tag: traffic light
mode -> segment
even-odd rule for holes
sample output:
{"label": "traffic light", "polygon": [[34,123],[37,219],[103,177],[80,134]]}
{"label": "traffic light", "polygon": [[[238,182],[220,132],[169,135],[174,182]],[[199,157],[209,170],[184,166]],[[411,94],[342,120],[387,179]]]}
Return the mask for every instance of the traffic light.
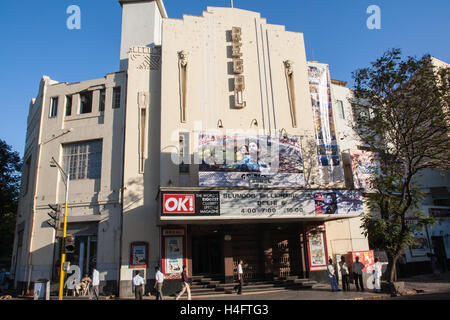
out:
{"label": "traffic light", "polygon": [[75,249],[75,238],[71,235],[66,235],[65,242],[65,253],[73,253]]}
{"label": "traffic light", "polygon": [[56,204],[49,204],[50,209],[52,209],[52,211],[50,212],[48,212],[48,216],[52,219],[47,220],[47,224],[53,228],[58,231],[60,228],[60,220],[61,206]]}

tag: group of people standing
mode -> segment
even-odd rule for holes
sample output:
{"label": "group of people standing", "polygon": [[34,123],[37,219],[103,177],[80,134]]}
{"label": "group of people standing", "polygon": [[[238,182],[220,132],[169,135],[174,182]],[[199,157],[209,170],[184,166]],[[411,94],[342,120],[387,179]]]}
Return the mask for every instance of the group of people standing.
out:
{"label": "group of people standing", "polygon": [[[366,266],[361,262],[359,261],[359,257],[356,257],[352,265],[352,273],[354,281],[356,287],[356,291],[365,291],[363,280],[363,270]],[[342,291],[350,291],[350,273],[348,265],[344,256],[341,256],[341,261],[339,261],[340,272],[342,281]],[[373,276],[374,292],[381,292],[381,287],[382,265],[376,257],[375,259],[375,263],[373,267]],[[331,287],[332,292],[340,291],[337,280],[337,272],[332,260],[330,257],[327,267],[327,273],[330,281]]]}

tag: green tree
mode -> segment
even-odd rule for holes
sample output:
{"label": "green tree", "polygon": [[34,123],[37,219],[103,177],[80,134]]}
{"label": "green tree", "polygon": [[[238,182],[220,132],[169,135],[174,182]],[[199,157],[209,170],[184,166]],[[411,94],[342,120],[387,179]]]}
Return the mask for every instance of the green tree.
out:
{"label": "green tree", "polygon": [[[424,195],[418,183],[419,178],[424,169],[446,170],[450,169],[449,109],[450,101],[450,68],[434,68],[431,56],[425,55],[421,58],[410,57],[402,58],[400,49],[391,49],[367,68],[357,70],[352,74],[355,81],[354,96],[351,101],[355,116],[353,126],[363,146],[374,152],[380,166],[373,172],[371,182],[375,192],[367,194],[369,206],[372,212],[363,218],[363,226],[372,246],[386,251],[388,258],[388,266],[389,282],[396,280],[396,262],[405,249],[414,242],[413,234],[414,228],[433,224],[434,220],[421,213],[418,209]],[[414,217],[417,222],[415,226],[408,224],[408,217]]]}
{"label": "green tree", "polygon": [[17,210],[21,175],[21,162],[19,154],[13,151],[11,147],[4,141],[0,139],[0,258],[10,260],[13,246]]}

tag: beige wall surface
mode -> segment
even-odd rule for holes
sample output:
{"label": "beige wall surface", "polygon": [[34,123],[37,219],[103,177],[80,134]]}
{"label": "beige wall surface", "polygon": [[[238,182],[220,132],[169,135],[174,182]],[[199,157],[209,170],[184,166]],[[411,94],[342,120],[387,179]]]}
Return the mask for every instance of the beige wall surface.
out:
{"label": "beige wall surface", "polygon": [[[125,106],[124,102],[126,78],[124,73],[109,74],[104,78],[72,84],[60,83],[51,80],[47,77],[43,78],[43,86],[30,111],[27,139],[25,158],[28,159],[31,153],[32,164],[29,177],[30,183],[27,193],[20,201],[19,217],[24,216],[28,229],[32,224],[31,261],[23,255],[20,258],[21,263],[32,263],[33,271],[27,270],[27,274],[19,272],[19,280],[29,280],[34,281],[41,278],[49,278],[53,256],[55,231],[45,223],[49,218],[47,214],[50,210],[47,204],[63,204],[65,200],[65,186],[58,169],[49,166],[53,156],[64,169],[63,144],[102,139],[102,166],[100,179],[71,180],[69,187],[68,219],[75,217],[80,221],[89,221],[93,215],[102,215],[102,220],[98,225],[98,245],[106,248],[97,256],[97,265],[102,272],[101,279],[117,277],[118,248],[104,245],[108,243],[119,243],[120,221],[119,191],[121,187],[122,170],[123,120]],[[91,113],[79,114],[79,93],[85,90],[93,91],[93,104]],[[121,108],[112,109],[112,93],[114,87],[121,87]],[[106,89],[105,111],[98,111],[99,89]],[[50,104],[53,97],[59,97],[56,117],[50,117]],[[71,116],[65,114],[66,96],[73,96]],[[24,244],[28,243],[31,231],[27,229],[24,239]]]}
{"label": "beige wall surface", "polygon": [[[161,186],[168,186],[169,179],[176,186],[198,186],[197,168],[191,165],[191,174],[180,176],[176,165],[171,162],[171,152],[177,153],[178,132],[190,132],[190,149],[192,154],[196,147],[196,135],[203,130],[218,130],[218,121],[223,123],[222,133],[226,130],[259,130],[263,134],[275,134],[284,129],[288,135],[298,135],[303,136],[304,153],[307,153],[308,140],[313,139],[313,124],[303,34],[285,31],[283,26],[271,25],[257,13],[239,9],[208,7],[201,17],[184,16],[183,20],[163,19],[162,61],[161,124],[161,165]],[[234,107],[234,83],[231,31],[233,27],[241,27],[243,60],[245,83],[244,98],[247,107],[240,109]],[[186,122],[181,121],[180,71],[179,56],[180,51],[187,51]],[[284,62],[288,60],[293,61],[297,126],[293,128]],[[252,126],[253,118],[258,122],[258,126]],[[306,165],[315,166],[317,161],[313,162]]]}

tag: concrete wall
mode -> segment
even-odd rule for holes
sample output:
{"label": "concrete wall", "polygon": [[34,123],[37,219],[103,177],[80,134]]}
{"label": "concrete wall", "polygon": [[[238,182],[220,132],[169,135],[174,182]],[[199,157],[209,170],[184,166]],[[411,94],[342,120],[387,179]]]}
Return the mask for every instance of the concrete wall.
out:
{"label": "concrete wall", "polygon": [[[303,34],[285,31],[283,26],[271,25],[257,13],[239,9],[208,7],[201,17],[191,16],[184,16],[183,20],[167,19],[163,21],[161,117],[162,128],[161,141],[161,186],[168,186],[169,179],[173,186],[198,186],[197,167],[191,166],[190,175],[179,175],[178,166],[172,163],[170,155],[177,152],[179,131],[190,133],[190,150],[192,154],[196,147],[196,135],[203,130],[219,130],[223,132],[230,129],[260,130],[261,134],[274,134],[284,129],[288,135],[303,135],[305,169],[315,173],[317,165],[316,157],[307,157],[312,152],[315,156],[315,150],[308,149],[308,142],[313,141],[313,121],[306,62]],[[233,27],[240,27],[242,31],[242,49],[244,64],[245,87],[244,96],[246,107],[241,109],[234,108],[234,89],[230,34]],[[182,50],[188,53],[187,66],[187,84],[186,123],[181,122],[179,54]],[[287,59],[294,62],[294,74],[297,126],[293,128],[284,63]],[[252,119],[257,120],[258,126],[252,126]],[[223,125],[223,129],[218,129],[219,119]]]}
{"label": "concrete wall", "polygon": [[[131,285],[132,271],[129,267],[130,251],[131,242],[147,242],[149,246],[149,267],[146,272],[148,279],[154,276],[154,266],[159,264],[160,258],[159,228],[157,227],[158,207],[156,199],[158,192],[160,160],[159,156],[160,144],[160,92],[161,88],[160,77],[160,60],[161,56],[159,48],[151,48],[133,47],[129,55],[129,67],[128,72],[126,125],[125,138],[124,181],[123,224],[121,271],[121,279],[120,296],[132,296]],[[145,109],[146,121],[143,127],[141,120],[141,109]],[[144,163],[143,171],[140,165],[142,147],[144,147],[143,159]],[[144,134],[145,138],[142,141],[141,130],[145,130]]]}
{"label": "concrete wall", "polygon": [[[43,94],[39,96],[30,112],[30,116],[33,120],[29,123],[29,127],[41,128],[37,141],[35,130],[30,130],[26,139],[36,141],[24,154],[27,160],[29,152],[35,155],[36,167],[30,175],[30,181],[35,183],[35,189],[29,191],[20,201],[19,225],[23,216],[27,226],[32,226],[31,243],[31,256],[28,262],[22,254],[21,259],[22,263],[32,265],[32,271],[23,277],[23,272],[18,274],[18,280],[33,281],[43,278],[50,279],[54,250],[55,230],[47,225],[49,208],[47,204],[63,204],[65,200],[65,186],[58,169],[49,166],[53,156],[64,169],[63,144],[100,139],[102,140],[102,166],[100,179],[71,180],[69,190],[68,222],[74,219],[79,222],[86,221],[98,220],[98,245],[97,266],[101,274],[100,279],[105,280],[117,279],[118,275],[117,265],[119,257],[118,247],[120,231],[120,211],[119,199],[122,177],[123,120],[125,107],[126,73],[108,74],[105,78],[72,84],[60,83],[44,78]],[[93,91],[93,100],[92,113],[79,114],[79,93],[85,90]],[[112,95],[114,86],[122,89],[120,108],[112,109]],[[57,117],[49,117],[50,102],[52,97],[58,97]],[[105,111],[99,111],[99,91],[102,87],[106,89]],[[71,116],[66,116],[65,110],[66,98],[69,94],[73,96]],[[37,118],[35,108],[39,108],[41,116]],[[37,148],[38,152],[32,152],[33,148]],[[24,239],[24,245],[30,239]],[[18,270],[23,270],[19,265]]]}

